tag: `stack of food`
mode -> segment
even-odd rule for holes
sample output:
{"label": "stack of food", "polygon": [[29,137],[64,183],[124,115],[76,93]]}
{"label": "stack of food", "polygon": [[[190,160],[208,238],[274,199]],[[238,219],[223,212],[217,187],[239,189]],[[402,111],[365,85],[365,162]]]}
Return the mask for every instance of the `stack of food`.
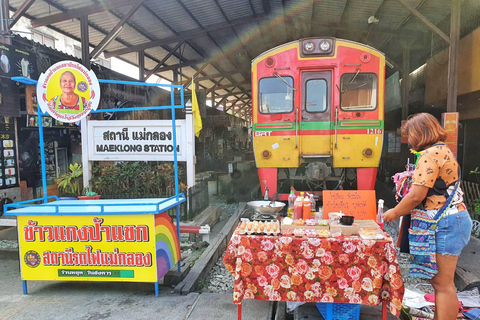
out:
{"label": "stack of food", "polygon": [[279,234],[280,230],[279,220],[263,221],[251,221],[248,219],[242,219],[239,227],[240,231],[239,230],[240,234],[257,234],[274,235]]}

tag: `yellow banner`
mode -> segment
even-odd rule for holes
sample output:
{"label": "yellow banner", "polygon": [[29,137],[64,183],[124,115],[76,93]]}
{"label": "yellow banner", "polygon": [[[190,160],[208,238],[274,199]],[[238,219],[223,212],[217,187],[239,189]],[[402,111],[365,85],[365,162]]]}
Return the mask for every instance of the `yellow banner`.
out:
{"label": "yellow banner", "polygon": [[114,281],[153,282],[157,281],[155,249],[155,238],[154,215],[146,215],[64,216],[48,216],[36,215],[34,216],[18,216],[18,226],[22,280],[53,280],[76,281]]}

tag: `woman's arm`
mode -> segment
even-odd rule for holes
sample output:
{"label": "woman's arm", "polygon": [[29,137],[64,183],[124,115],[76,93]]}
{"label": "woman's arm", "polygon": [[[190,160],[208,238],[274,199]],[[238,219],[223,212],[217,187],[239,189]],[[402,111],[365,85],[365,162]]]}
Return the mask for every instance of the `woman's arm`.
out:
{"label": "woman's arm", "polygon": [[383,215],[383,220],[386,222],[390,222],[397,219],[401,216],[406,215],[414,208],[424,200],[428,193],[429,187],[417,185],[412,185],[411,189],[403,199],[393,208],[387,211]]}

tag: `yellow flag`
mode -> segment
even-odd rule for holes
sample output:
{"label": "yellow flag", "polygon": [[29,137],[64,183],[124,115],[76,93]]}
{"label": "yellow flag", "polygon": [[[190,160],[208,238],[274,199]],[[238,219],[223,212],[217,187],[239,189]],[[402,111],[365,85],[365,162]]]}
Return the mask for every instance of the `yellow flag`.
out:
{"label": "yellow flag", "polygon": [[200,132],[203,127],[199,107],[195,90],[195,83],[193,79],[192,80],[192,112],[194,116],[194,120],[195,136],[199,137]]}

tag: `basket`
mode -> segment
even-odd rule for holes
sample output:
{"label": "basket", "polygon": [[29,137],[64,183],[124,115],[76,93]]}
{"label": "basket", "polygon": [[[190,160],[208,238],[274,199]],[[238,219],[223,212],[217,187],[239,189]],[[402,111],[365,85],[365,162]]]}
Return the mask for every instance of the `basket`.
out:
{"label": "basket", "polygon": [[315,304],[317,308],[325,320],[360,320],[360,304],[340,303],[322,303],[320,302]]}

